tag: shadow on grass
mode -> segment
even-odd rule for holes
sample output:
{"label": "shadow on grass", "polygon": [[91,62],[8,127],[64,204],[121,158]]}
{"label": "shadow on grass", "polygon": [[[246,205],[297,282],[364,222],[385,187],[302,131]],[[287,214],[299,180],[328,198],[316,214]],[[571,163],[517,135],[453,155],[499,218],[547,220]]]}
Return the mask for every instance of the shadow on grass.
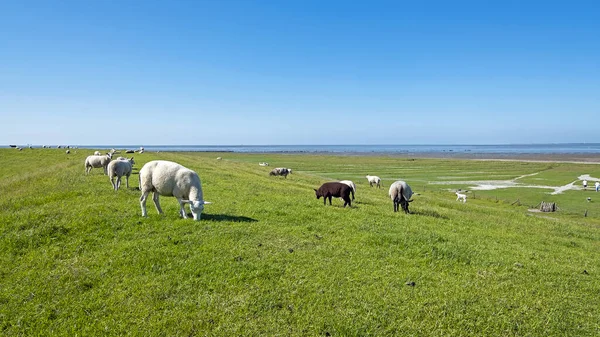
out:
{"label": "shadow on grass", "polygon": [[[210,214],[202,213],[201,218],[202,220],[217,221],[243,222],[257,222],[258,220],[251,218],[243,216],[237,216],[222,214]],[[189,214],[190,218],[193,215]]]}
{"label": "shadow on grass", "polygon": [[442,215],[434,211],[428,210],[421,210],[419,211],[411,211],[411,214],[423,216],[427,216],[436,218],[445,219],[445,220],[449,219],[449,217]]}

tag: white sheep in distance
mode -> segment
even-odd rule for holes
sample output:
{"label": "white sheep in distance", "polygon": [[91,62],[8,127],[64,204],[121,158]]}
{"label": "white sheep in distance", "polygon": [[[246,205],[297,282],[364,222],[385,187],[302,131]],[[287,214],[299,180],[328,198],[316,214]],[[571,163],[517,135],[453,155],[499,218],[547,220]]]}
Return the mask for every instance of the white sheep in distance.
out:
{"label": "white sheep in distance", "polygon": [[365,175],[369,183],[370,187],[374,187],[372,186],[375,185],[379,188],[381,187],[381,181],[380,177],[376,176]]}
{"label": "white sheep in distance", "polygon": [[268,174],[271,176],[283,176],[287,179],[287,175],[292,173],[292,169],[286,168],[275,168]]}
{"label": "white sheep in distance", "polygon": [[159,160],[147,162],[140,170],[139,173],[140,189],[142,194],[140,198],[140,203],[142,211],[142,216],[147,217],[146,200],[149,193],[153,191],[153,200],[159,214],[163,214],[159,201],[159,196],[174,196],[178,201],[180,205],[180,214],[183,218],[187,218],[185,211],[184,205],[189,203],[194,220],[199,221],[205,204],[210,204],[210,202],[204,201],[201,183],[200,179],[197,173],[175,162]]}
{"label": "white sheep in distance", "polygon": [[456,202],[457,201],[462,200],[463,203],[466,203],[467,199],[467,195],[459,192],[455,192],[457,196]]}
{"label": "white sheep in distance", "polygon": [[399,209],[399,204],[406,213],[410,213],[409,208],[408,210],[409,203],[414,200],[410,200],[413,194],[411,187],[407,183],[403,181],[396,181],[389,187],[389,195],[393,201],[394,207],[394,212],[397,212]]}
{"label": "white sheep in distance", "polygon": [[269,163],[265,162],[261,162],[260,161],[259,166],[269,166]]}
{"label": "white sheep in distance", "polygon": [[352,196],[352,200],[355,200],[355,196],[356,188],[355,183],[349,180],[343,180],[339,182],[347,185],[351,188]]}
{"label": "white sheep in distance", "polygon": [[92,155],[87,157],[85,161],[85,165],[86,173],[88,175],[92,168],[98,168],[102,167],[104,169],[104,173],[106,176],[107,172],[107,167],[110,162],[112,158],[112,156],[108,154],[106,155],[100,156]]}
{"label": "white sheep in distance", "polygon": [[[133,158],[129,159],[121,160],[116,160],[109,162],[107,169],[109,178],[112,186],[116,192],[120,187],[121,179],[124,175],[126,178],[126,187],[129,188],[128,180],[132,172]],[[114,181],[114,177],[117,177],[116,185]]]}

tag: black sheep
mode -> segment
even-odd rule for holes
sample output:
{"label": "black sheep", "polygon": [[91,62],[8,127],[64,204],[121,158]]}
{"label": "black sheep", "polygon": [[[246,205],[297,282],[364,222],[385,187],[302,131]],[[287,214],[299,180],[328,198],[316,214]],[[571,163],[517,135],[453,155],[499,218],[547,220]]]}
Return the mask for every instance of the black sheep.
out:
{"label": "black sheep", "polygon": [[346,205],[351,206],[350,194],[352,190],[348,185],[338,182],[327,182],[322,185],[319,189],[315,189],[316,197],[318,199],[323,196],[324,200],[324,204],[325,206],[328,198],[331,206],[332,197],[341,197],[344,201],[344,208]]}

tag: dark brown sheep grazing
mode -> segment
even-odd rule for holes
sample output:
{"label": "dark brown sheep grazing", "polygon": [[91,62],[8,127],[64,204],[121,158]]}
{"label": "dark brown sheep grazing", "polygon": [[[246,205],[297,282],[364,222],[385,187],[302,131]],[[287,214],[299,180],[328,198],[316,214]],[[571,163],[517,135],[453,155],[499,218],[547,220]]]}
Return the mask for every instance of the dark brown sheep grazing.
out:
{"label": "dark brown sheep grazing", "polygon": [[331,206],[332,197],[341,198],[344,200],[344,208],[346,205],[351,206],[350,194],[352,190],[348,185],[338,182],[329,182],[323,184],[319,189],[315,189],[316,197],[318,199],[323,196],[324,200],[324,204],[325,206],[328,198]]}

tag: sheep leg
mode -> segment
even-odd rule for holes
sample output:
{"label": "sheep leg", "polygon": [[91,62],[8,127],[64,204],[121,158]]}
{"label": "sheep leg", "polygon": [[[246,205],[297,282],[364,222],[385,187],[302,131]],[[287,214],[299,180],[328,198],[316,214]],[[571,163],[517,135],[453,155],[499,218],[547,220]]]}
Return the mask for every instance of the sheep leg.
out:
{"label": "sheep leg", "polygon": [[147,197],[149,193],[149,191],[146,191],[145,193],[144,191],[140,199],[140,203],[142,211],[142,215],[143,217],[147,217],[146,202]]}
{"label": "sheep leg", "polygon": [[158,192],[153,192],[153,200],[156,208],[159,214],[163,214],[163,212],[161,208],[159,200],[159,196]]}
{"label": "sheep leg", "polygon": [[330,195],[328,196],[330,207],[332,204],[332,196]]}
{"label": "sheep leg", "polygon": [[126,175],[126,186],[129,190],[128,178],[129,180],[129,175]]}
{"label": "sheep leg", "polygon": [[178,199],[178,201],[180,205],[180,214],[183,219],[187,219],[187,216],[185,210],[185,203],[181,200],[183,199]]}
{"label": "sheep leg", "polygon": [[121,183],[121,176],[119,176],[117,177],[116,190],[119,190]]}
{"label": "sheep leg", "polygon": [[351,191],[352,195],[352,200],[355,200],[354,191],[353,190]]}
{"label": "sheep leg", "polygon": [[115,190],[116,190],[115,184],[114,181],[114,177],[110,177],[110,181],[114,191]]}

